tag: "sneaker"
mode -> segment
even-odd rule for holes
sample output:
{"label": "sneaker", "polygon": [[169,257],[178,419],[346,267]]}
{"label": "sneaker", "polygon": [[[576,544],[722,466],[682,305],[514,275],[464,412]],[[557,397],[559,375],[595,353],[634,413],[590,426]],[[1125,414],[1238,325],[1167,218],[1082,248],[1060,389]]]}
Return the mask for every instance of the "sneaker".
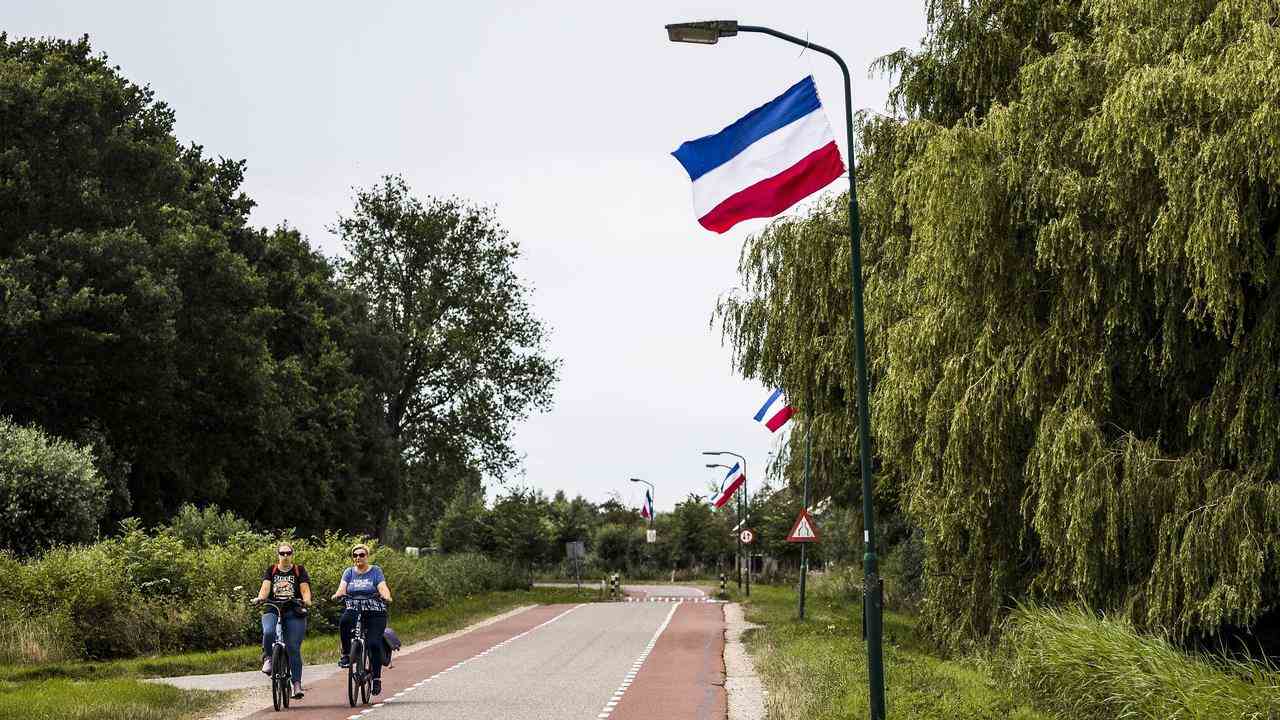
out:
{"label": "sneaker", "polygon": [[272,671],[272,661],[270,657],[265,657],[263,663],[261,670],[264,674],[270,675]]}
{"label": "sneaker", "polygon": [[304,693],[300,681],[293,681],[292,686],[293,690],[292,699],[300,699],[304,697]]}
{"label": "sneaker", "polygon": [[340,658],[337,664],[339,668],[349,668],[351,664],[349,656],[344,654]]}
{"label": "sneaker", "polygon": [[380,679],[372,679],[372,695],[376,696],[381,694],[382,690],[381,683]]}

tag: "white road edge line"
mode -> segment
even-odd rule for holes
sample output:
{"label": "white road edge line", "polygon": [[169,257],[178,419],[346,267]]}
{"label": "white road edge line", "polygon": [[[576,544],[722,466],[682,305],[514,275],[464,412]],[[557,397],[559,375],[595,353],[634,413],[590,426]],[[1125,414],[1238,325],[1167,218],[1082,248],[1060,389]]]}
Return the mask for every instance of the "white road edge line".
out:
{"label": "white road edge line", "polygon": [[[471,657],[461,661],[450,667],[420,681],[412,686],[416,688],[446,673],[450,670],[457,668],[479,658],[483,657],[495,650],[505,646],[539,629],[557,621],[572,612],[582,607],[588,603],[581,603],[559,614],[552,618],[517,635],[511,637]],[[372,712],[375,708],[382,707],[384,703],[379,703],[362,711],[357,715],[349,716],[348,720],[365,717]],[[667,626],[665,621],[659,632]],[[670,620],[670,614],[666,620]]]}
{"label": "white road edge line", "polygon": [[657,629],[647,645],[635,662],[625,675],[622,683],[602,709],[597,716],[597,720],[607,720],[618,704],[660,637],[670,623],[671,619],[683,601],[679,601],[672,604],[671,609],[662,623]]}

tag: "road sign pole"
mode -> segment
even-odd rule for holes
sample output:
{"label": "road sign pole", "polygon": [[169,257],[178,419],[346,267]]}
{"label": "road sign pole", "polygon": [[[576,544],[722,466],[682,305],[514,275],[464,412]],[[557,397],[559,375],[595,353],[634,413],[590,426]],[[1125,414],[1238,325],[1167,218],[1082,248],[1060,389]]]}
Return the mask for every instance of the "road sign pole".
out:
{"label": "road sign pole", "polygon": [[[810,408],[806,414],[806,446],[804,471],[802,508],[807,511],[809,506],[810,496],[811,456],[813,427],[812,420],[812,412]],[[806,587],[807,577],[807,543],[801,543],[800,575],[798,616],[800,620],[804,620],[805,616]]]}

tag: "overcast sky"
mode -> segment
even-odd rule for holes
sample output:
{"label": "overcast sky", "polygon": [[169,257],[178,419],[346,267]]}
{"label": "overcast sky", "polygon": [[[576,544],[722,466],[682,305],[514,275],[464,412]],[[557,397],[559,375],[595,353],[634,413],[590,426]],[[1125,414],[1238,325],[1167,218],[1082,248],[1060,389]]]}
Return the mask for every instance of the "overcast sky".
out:
{"label": "overcast sky", "polygon": [[553,410],[522,423],[515,442],[525,457],[522,483],[601,501],[613,492],[638,505],[637,476],[654,482],[661,511],[714,479],[699,451],[729,449],[748,457],[754,488],[776,439],[750,419],[768,391],[733,375],[728,351],[709,322],[717,297],[734,285],[739,248],[765,221],[746,222],[722,237],[705,231],[694,221],[688,177],[669,153],[681,142],[716,131],[811,73],[845,151],[840,73],[828,58],[765,36],[743,35],[710,47],[669,44],[662,26],[668,22],[734,17],[811,39],[842,54],[853,72],[855,109],[884,109],[888,80],[867,75],[873,58],[904,46],[916,47],[925,30],[923,2],[762,2],[709,3],[580,1],[534,2],[102,2],[98,0],[8,0],[0,27],[12,36],[88,36],[132,81],[149,85],[176,111],[178,137],[203,143],[208,155],[248,160],[245,190],[256,200],[255,225],[294,225],[329,256],[341,251],[327,227],[350,206],[351,187],[373,185],[383,173],[402,173],[418,195],[458,195],[493,207],[524,251],[517,270],[532,287],[533,308],[551,329],[548,351],[564,361]]}

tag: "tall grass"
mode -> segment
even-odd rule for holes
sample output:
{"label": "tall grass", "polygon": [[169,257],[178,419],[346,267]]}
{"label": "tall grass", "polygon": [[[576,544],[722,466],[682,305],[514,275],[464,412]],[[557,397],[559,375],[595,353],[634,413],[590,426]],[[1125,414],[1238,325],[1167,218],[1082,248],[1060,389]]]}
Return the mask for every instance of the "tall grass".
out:
{"label": "tall grass", "polygon": [[[278,538],[242,531],[216,537],[181,526],[148,531],[129,523],[121,536],[86,546],[59,546],[36,558],[20,560],[0,552],[0,577],[6,578],[6,591],[0,599],[0,663],[47,662],[67,658],[107,659],[196,650],[216,651],[251,643],[259,636],[259,612],[246,602],[257,593],[264,570],[275,560]],[[508,564],[473,555],[416,558],[372,543],[373,561],[382,567],[402,612],[413,612],[479,593],[528,587],[522,572]],[[309,631],[334,631],[340,605],[328,602],[350,560],[349,549],[359,538],[331,533],[320,539],[292,540],[296,558],[309,570],[313,595],[320,605],[309,620]]]}
{"label": "tall grass", "polygon": [[1141,635],[1125,620],[1100,618],[1081,609],[1052,609],[1025,605],[1014,612],[1001,645],[1011,680],[1019,692],[1066,718],[1137,718],[1147,720],[1280,720],[1280,673],[1268,664],[1223,658],[1207,659],[1189,654],[1160,639]]}

